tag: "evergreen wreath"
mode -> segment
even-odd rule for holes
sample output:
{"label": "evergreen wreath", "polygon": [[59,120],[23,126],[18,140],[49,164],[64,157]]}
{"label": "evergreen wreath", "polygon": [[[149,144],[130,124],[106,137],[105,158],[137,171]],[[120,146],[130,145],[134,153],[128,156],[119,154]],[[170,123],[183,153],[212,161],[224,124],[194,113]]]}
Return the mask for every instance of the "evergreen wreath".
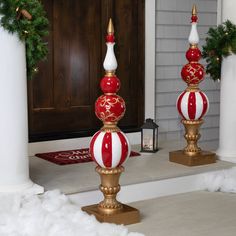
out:
{"label": "evergreen wreath", "polygon": [[0,15],[2,15],[0,22],[1,26],[6,30],[11,33],[16,33],[21,41],[25,42],[26,48],[27,77],[30,79],[38,71],[37,67],[37,63],[41,60],[45,60],[48,52],[47,43],[44,42],[43,39],[49,33],[48,28],[49,23],[42,5],[39,0],[0,0]]}
{"label": "evergreen wreath", "polygon": [[203,47],[202,57],[205,58],[207,63],[206,69],[206,73],[209,73],[212,79],[215,80],[220,80],[221,72],[221,65],[223,58],[233,54],[236,54],[236,27],[233,23],[228,20],[227,21],[223,23],[215,28],[210,28],[207,34],[206,43]]}

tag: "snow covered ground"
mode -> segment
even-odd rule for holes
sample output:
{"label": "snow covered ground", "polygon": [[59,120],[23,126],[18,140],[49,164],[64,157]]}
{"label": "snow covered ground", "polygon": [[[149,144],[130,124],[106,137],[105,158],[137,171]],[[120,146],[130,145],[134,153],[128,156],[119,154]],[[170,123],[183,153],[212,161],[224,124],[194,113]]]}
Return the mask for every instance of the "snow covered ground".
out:
{"label": "snow covered ground", "polygon": [[[20,194],[0,194],[0,236],[144,236],[143,234],[128,232],[128,229],[124,226],[120,226],[112,224],[100,223],[92,216],[90,216],[80,210],[80,206],[70,201],[69,198],[58,190],[53,190],[40,195],[36,195],[31,192],[25,192],[24,195]],[[236,193],[236,167],[233,168],[209,173],[205,175],[205,185],[207,190],[212,192],[217,191]]]}
{"label": "snow covered ground", "polygon": [[219,191],[224,192],[236,193],[236,167],[232,167],[234,168],[219,171],[211,173],[206,174],[205,179],[206,190],[213,192]]}
{"label": "snow covered ground", "polygon": [[90,216],[80,210],[80,207],[72,203],[67,196],[61,194],[59,190],[55,190],[53,191],[49,191],[41,195],[34,195],[30,194],[26,195],[14,194],[0,194],[0,235],[3,236],[144,236],[143,234],[135,233],[129,233],[127,228],[124,226],[120,226],[112,224],[100,223],[92,216]]}

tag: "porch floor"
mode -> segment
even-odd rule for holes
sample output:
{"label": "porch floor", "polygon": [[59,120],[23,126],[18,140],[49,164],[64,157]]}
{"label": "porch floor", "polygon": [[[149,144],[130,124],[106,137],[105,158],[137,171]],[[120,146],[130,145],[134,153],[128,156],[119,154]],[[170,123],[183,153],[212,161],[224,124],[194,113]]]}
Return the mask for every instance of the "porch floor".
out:
{"label": "porch floor", "polygon": [[[143,154],[138,157],[130,158],[125,165],[125,173],[122,174],[120,182],[122,186],[154,181],[179,177],[184,176],[193,175],[206,172],[229,168],[235,166],[236,164],[222,161],[218,161],[214,164],[195,167],[189,167],[169,162],[169,151],[177,150],[182,148],[184,144],[178,142],[161,143],[161,150],[154,154]],[[95,164],[91,162],[89,163],[74,164],[61,166],[57,165],[36,157],[30,157],[30,178],[36,183],[42,186],[47,190],[60,189],[63,193],[68,194],[97,190],[100,182],[98,175],[94,170]],[[133,146],[133,151],[139,151],[141,147],[137,146]]]}

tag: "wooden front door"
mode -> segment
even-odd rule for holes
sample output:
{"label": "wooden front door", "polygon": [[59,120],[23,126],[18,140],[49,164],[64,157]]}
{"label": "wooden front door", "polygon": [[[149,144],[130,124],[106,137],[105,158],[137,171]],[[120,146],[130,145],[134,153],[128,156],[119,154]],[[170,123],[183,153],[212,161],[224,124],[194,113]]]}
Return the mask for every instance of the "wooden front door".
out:
{"label": "wooden front door", "polygon": [[104,73],[102,65],[106,50],[104,38],[109,17],[113,18],[116,34],[116,52],[118,64],[117,76],[120,78],[122,87],[119,93],[125,100],[127,104],[127,111],[125,117],[120,124],[123,129],[138,129],[143,122],[144,86],[144,26],[144,1],[136,0],[85,0],[42,0],[44,5],[50,22],[50,34],[48,38],[49,46],[49,51],[48,60],[39,65],[39,72],[36,77],[28,83],[29,105],[29,133],[30,141],[35,141],[56,139],[92,135],[103,124],[94,116],[94,103],[96,99],[101,93],[99,83]]}

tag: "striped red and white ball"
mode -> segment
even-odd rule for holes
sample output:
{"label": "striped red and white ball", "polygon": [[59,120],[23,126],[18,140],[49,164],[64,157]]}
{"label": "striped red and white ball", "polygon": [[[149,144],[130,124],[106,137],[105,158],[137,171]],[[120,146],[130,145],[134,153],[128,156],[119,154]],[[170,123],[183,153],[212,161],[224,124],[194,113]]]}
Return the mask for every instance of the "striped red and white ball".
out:
{"label": "striped red and white ball", "polygon": [[208,112],[209,106],[209,102],[207,96],[201,91],[194,91],[188,92],[190,91],[183,91],[185,92],[181,93],[177,99],[177,103],[176,104],[179,114],[186,120],[199,120]]}
{"label": "striped red and white ball", "polygon": [[92,158],[100,167],[105,168],[115,168],[122,165],[127,159],[129,157],[131,149],[130,146],[129,142],[127,138],[124,133],[120,131],[116,132],[112,132],[98,131],[92,138],[90,144],[90,151]]}

